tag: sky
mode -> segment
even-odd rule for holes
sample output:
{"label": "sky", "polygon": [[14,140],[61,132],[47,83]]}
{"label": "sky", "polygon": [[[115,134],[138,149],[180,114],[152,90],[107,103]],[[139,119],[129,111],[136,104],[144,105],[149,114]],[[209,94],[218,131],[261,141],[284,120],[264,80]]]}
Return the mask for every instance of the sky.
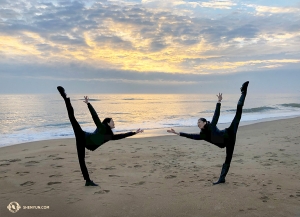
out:
{"label": "sky", "polygon": [[82,1],[0,0],[0,94],[41,93],[57,93],[56,86],[61,85],[65,87],[68,93],[214,93],[222,92],[237,93],[243,81],[250,81],[249,89],[254,93],[300,93],[300,0],[219,0],[106,0],[98,1],[88,0]]}

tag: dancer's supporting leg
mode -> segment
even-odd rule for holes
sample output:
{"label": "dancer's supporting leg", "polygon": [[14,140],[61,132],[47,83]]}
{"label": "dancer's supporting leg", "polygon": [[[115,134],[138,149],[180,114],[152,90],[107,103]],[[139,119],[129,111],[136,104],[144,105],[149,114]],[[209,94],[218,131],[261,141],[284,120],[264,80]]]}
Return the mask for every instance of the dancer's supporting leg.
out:
{"label": "dancer's supporting leg", "polygon": [[68,114],[69,119],[73,128],[76,140],[76,145],[78,157],[79,162],[81,170],[83,176],[86,181],[86,186],[97,186],[97,184],[93,183],[90,179],[88,171],[86,166],[85,159],[85,136],[83,131],[81,127],[77,121],[74,114],[74,110],[71,104],[70,98],[67,98],[65,92],[64,88],[59,86],[60,87],[56,87],[62,96],[65,102]]}
{"label": "dancer's supporting leg", "polygon": [[237,108],[235,116],[231,124],[227,130],[228,130],[229,136],[230,138],[226,147],[226,158],[224,163],[222,167],[221,173],[218,181],[212,184],[216,185],[220,183],[225,183],[225,178],[229,170],[232,158],[235,145],[236,137],[237,132],[242,115],[242,110],[247,92],[247,88],[249,83],[248,81],[242,85],[241,90],[241,95],[237,105]]}

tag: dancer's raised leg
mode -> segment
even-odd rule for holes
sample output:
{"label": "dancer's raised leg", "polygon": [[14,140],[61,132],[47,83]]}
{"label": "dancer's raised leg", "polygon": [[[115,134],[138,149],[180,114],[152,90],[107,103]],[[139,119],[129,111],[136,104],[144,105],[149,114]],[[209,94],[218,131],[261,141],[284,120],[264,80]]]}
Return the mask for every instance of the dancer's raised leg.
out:
{"label": "dancer's raised leg", "polygon": [[237,132],[242,115],[242,107],[243,109],[245,99],[247,94],[247,90],[249,82],[250,81],[248,81],[244,83],[241,88],[241,95],[239,100],[237,104],[237,108],[235,116],[231,124],[228,129],[235,135]]}
{"label": "dancer's raised leg", "polygon": [[96,184],[91,180],[90,179],[88,171],[86,166],[85,159],[85,136],[83,131],[81,127],[77,121],[74,114],[74,110],[71,104],[70,98],[67,98],[67,94],[65,92],[64,88],[60,86],[57,87],[57,88],[63,98],[65,102],[68,114],[69,119],[71,123],[75,135],[76,141],[76,145],[78,157],[79,162],[81,170],[83,176],[86,181],[86,186],[99,186]]}
{"label": "dancer's raised leg", "polygon": [[225,183],[225,178],[229,170],[232,158],[235,145],[236,138],[236,134],[238,129],[242,114],[242,110],[247,92],[247,88],[249,83],[249,80],[242,85],[241,90],[241,95],[237,105],[237,108],[235,116],[231,124],[227,130],[230,138],[226,147],[226,157],[225,162],[222,167],[221,173],[218,181],[212,184],[214,184],[214,185],[222,183]]}
{"label": "dancer's raised leg", "polygon": [[74,131],[75,137],[80,136],[81,136],[82,132],[83,132],[79,124],[76,119],[74,114],[74,110],[71,104],[70,98],[67,98],[67,96],[63,87],[59,86],[57,88],[63,98],[65,102],[68,114],[69,119],[72,125]]}

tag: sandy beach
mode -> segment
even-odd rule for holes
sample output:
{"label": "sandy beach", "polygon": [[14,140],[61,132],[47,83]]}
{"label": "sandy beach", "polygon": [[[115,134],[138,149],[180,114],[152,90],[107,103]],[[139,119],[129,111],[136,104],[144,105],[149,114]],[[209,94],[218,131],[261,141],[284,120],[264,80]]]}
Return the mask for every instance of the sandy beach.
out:
{"label": "sandy beach", "polygon": [[[129,138],[117,141],[110,141],[95,151],[87,151],[86,162],[92,180],[100,185],[98,187],[86,187],[80,171],[76,150],[75,139],[68,139],[41,141],[0,148],[0,184],[1,188],[0,197],[0,217],[13,216],[52,216],[147,217],[156,217],[240,216],[244,217],[263,216],[300,216],[300,118],[294,118],[253,124],[239,128],[235,150],[230,169],[225,184],[213,186],[212,182],[218,179],[225,156],[225,150],[203,141],[196,141],[173,135],[144,138]],[[12,214],[7,207],[13,201],[17,202],[22,207],[19,211]],[[28,206],[49,206],[44,209],[23,209]]]}

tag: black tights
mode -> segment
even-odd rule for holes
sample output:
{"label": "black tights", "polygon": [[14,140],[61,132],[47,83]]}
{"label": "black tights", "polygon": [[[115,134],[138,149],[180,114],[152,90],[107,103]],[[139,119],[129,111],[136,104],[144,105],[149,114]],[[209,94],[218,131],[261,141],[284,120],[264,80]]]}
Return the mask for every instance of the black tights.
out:
{"label": "black tights", "polygon": [[227,128],[229,135],[230,138],[228,143],[226,147],[226,155],[225,164],[230,164],[232,159],[233,154],[236,140],[236,136],[239,125],[241,119],[242,113],[242,108],[244,108],[240,105],[238,105],[237,108],[235,116],[230,126]]}
{"label": "black tights", "polygon": [[71,98],[66,98],[65,100],[66,106],[68,113],[69,118],[73,128],[76,140],[76,143],[78,158],[82,174],[85,180],[90,181],[89,173],[88,172],[85,161],[85,137],[84,133],[76,119],[74,115],[74,110],[71,104],[70,99]]}

